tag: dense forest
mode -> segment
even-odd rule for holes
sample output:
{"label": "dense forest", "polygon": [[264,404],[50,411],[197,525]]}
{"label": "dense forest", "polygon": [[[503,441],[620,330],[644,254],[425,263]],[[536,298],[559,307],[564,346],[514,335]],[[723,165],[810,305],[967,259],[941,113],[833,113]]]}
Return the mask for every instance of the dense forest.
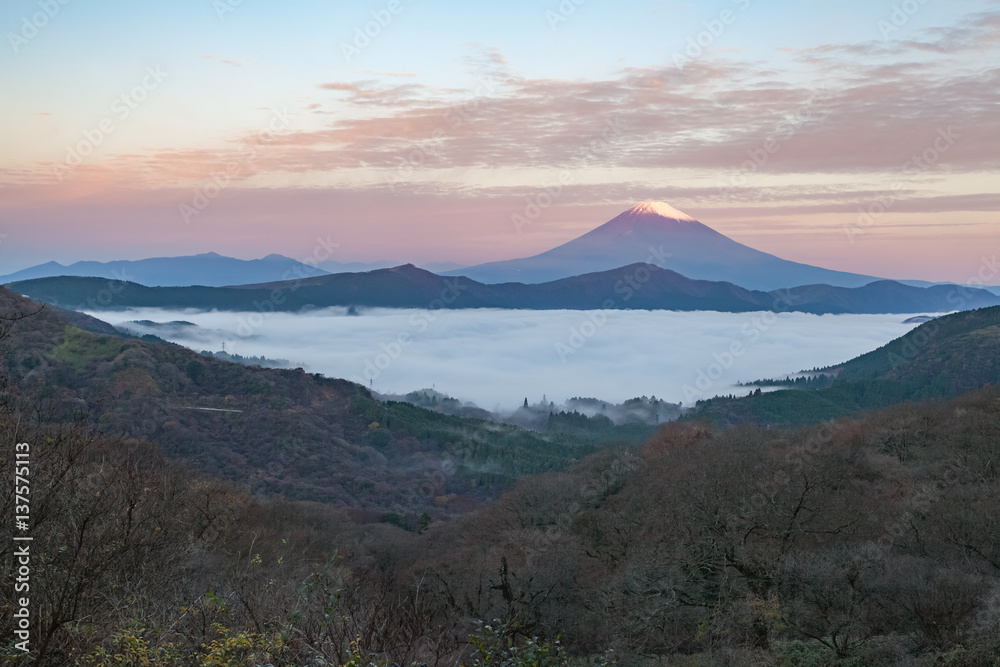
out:
{"label": "dense forest", "polygon": [[756,423],[761,425],[806,424],[852,415],[909,401],[953,398],[963,393],[1000,381],[1000,306],[960,312],[927,322],[888,344],[838,366],[815,370],[816,379],[802,382],[796,389],[762,392],[738,399],[721,397],[701,401],[682,418],[693,421],[707,420],[722,424]]}
{"label": "dense forest", "polygon": [[[761,394],[812,397],[848,381],[906,384],[924,373],[948,373],[941,397],[908,395],[897,405],[813,424],[777,426],[703,419],[666,424],[641,444],[608,444],[539,435],[506,425],[450,417],[405,404],[378,402],[358,386],[294,371],[249,368],[205,358],[177,346],[80,330],[55,313],[8,294],[2,331],[5,376],[0,395],[0,467],[13,471],[15,442],[31,444],[31,654],[16,650],[12,624],[0,628],[4,665],[598,665],[890,665],[996,667],[1000,654],[1000,388],[965,386],[996,366],[988,322],[997,313],[981,311],[945,318],[923,346],[903,340],[840,368],[832,388]],[[254,452],[291,429],[337,429],[349,447],[318,438],[268,479],[266,457],[281,451]],[[346,471],[339,487],[327,481],[369,450],[386,486],[359,492]],[[4,572],[0,604],[5,619],[14,613],[15,541],[0,540]],[[220,438],[219,452],[190,450],[163,425],[172,419],[200,443]],[[297,499],[291,492],[299,484],[331,490],[331,498]],[[410,503],[396,485],[403,480],[432,483]],[[4,493],[2,512],[12,517],[16,499]]]}
{"label": "dense forest", "polygon": [[201,471],[243,486],[253,494],[390,510],[413,516],[447,513],[438,498],[449,497],[459,509],[490,501],[522,476],[565,466],[619,435],[617,430],[596,422],[590,433],[555,428],[544,434],[482,419],[464,419],[398,402],[378,402],[363,386],[294,369],[268,369],[225,362],[149,336],[139,338],[105,333],[106,324],[75,313],[76,327],[49,306],[42,308],[5,290],[0,295],[0,307],[11,312],[37,312],[12,331],[5,362],[12,379],[8,391],[32,397],[51,420],[71,422],[83,418],[107,435],[155,442],[166,456],[182,459]]}

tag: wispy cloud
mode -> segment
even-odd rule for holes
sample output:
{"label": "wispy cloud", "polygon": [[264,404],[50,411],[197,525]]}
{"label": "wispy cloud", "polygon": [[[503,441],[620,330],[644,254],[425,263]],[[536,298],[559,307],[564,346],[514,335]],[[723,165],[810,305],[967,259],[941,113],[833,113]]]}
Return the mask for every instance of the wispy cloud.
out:
{"label": "wispy cloud", "polygon": [[[378,219],[406,219],[447,233],[454,260],[482,260],[485,246],[500,254],[488,260],[529,254],[594,226],[638,199],[663,198],[721,227],[753,219],[764,234],[792,223],[804,229],[833,224],[833,215],[849,220],[892,186],[894,207],[878,228],[891,230],[904,216],[964,212],[965,227],[982,225],[983,216],[998,209],[999,192],[991,176],[1000,166],[1000,65],[997,40],[1000,11],[979,11],[934,29],[902,31],[899,38],[781,50],[767,62],[720,51],[684,64],[621,68],[586,78],[555,78],[516,68],[499,49],[469,44],[459,60],[468,71],[465,87],[416,76],[418,72],[366,68],[313,81],[296,101],[297,121],[267,138],[266,147],[247,161],[245,149],[262,127],[162,149],[110,152],[88,160],[57,183],[51,161],[17,163],[0,170],[0,203],[7,218],[19,216],[52,230],[81,211],[126,238],[129,219],[161,220],[156,233],[167,235],[178,202],[191,200],[192,192],[235,161],[242,165],[206,217],[231,233],[251,219],[291,217],[309,233],[324,220],[365,220],[365,229],[387,229]],[[565,172],[573,174],[552,210],[517,243],[510,241],[510,213],[524,209],[526,199]],[[904,165],[929,149],[942,129],[957,137],[926,171],[909,173]],[[615,140],[593,151],[611,122],[622,130]],[[363,247],[372,261],[387,256],[372,239]],[[203,59],[234,66],[217,55],[203,54]],[[753,161],[766,150],[766,164]],[[483,224],[462,224],[472,217]]]}
{"label": "wispy cloud", "polygon": [[364,69],[356,70],[352,73],[359,74],[367,74],[371,75],[392,77],[415,78],[419,76],[416,72],[398,71],[386,71],[367,68]]}
{"label": "wispy cloud", "polygon": [[211,60],[235,67],[241,67],[251,62],[247,57],[240,61],[218,57],[220,56],[201,54],[203,55],[198,55],[199,58]]}
{"label": "wispy cloud", "polygon": [[[316,85],[354,114],[339,113],[326,126],[289,132],[277,137],[255,173],[293,173],[392,168],[412,145],[434,139],[435,151],[421,167],[428,170],[479,167],[523,169],[579,166],[588,152],[586,138],[599,133],[605,120],[617,117],[628,129],[613,148],[585,166],[602,168],[734,170],[747,159],[747,151],[782,131],[796,114],[809,111],[767,165],[768,173],[828,173],[892,171],[929,142],[940,128],[954,127],[961,137],[939,166],[956,173],[995,168],[1000,160],[1000,67],[984,63],[979,70],[948,67],[958,51],[995,45],[1000,13],[972,16],[967,25],[929,30],[919,39],[892,44],[828,45],[795,55],[822,77],[788,71],[779,76],[768,66],[739,60],[699,60],[682,67],[629,68],[612,78],[596,80],[540,79],[511,74],[499,52],[477,56],[493,69],[497,90],[488,96],[416,83],[393,83],[384,78],[323,82]],[[105,166],[126,175],[138,172],[156,186],[177,185],[177,179],[212,168],[198,165],[220,161],[219,150],[179,149],[167,152],[112,156]],[[447,120],[455,105],[475,99],[476,114],[458,123]],[[876,52],[896,55],[894,63],[860,56]]]}

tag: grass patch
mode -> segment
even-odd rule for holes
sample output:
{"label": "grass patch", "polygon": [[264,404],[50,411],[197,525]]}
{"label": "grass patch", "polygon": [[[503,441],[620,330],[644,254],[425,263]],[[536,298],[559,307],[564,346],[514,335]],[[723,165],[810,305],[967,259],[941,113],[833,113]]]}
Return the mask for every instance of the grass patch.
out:
{"label": "grass patch", "polygon": [[127,348],[128,344],[120,338],[90,333],[72,326],[66,326],[64,330],[63,342],[52,348],[51,355],[55,358],[73,365],[78,371],[82,371],[90,361],[98,359],[108,360],[115,357]]}

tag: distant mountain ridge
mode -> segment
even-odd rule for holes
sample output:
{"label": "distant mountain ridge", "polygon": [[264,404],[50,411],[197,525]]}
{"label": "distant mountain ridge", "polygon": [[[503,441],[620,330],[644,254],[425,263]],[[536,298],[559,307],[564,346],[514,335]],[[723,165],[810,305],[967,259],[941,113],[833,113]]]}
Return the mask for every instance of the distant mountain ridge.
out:
{"label": "distant mountain ridge", "polygon": [[23,280],[61,276],[75,276],[94,277],[133,282],[147,286],[166,287],[200,285],[217,287],[231,285],[325,275],[326,271],[278,254],[272,254],[260,259],[246,260],[223,256],[212,251],[191,256],[160,257],[137,260],[119,260],[106,262],[82,261],[65,266],[53,261],[0,277],[0,285]]}
{"label": "distant mountain ridge", "polygon": [[[731,283],[695,280],[643,262],[610,270],[539,284],[512,283],[488,285],[461,277],[445,277],[408,265],[362,273],[325,275],[298,280],[225,287],[149,287],[121,281],[111,293],[103,279],[71,277],[46,278],[9,284],[9,288],[36,300],[78,310],[118,310],[141,307],[215,309],[229,311],[275,310],[288,312],[327,307],[443,308],[558,309],[590,310],[627,309],[740,312],[771,310],[817,313],[900,313],[939,312],[999,305],[1000,297],[987,291],[948,286],[914,287],[891,281],[879,281],[857,288],[810,285],[769,292],[748,290]],[[94,298],[105,291],[105,299]]]}
{"label": "distant mountain ridge", "polygon": [[[643,201],[580,237],[533,257],[493,262],[467,267],[451,262],[420,262],[420,267],[443,276],[465,277],[484,284],[522,283],[539,284],[577,276],[609,271],[639,263],[655,264],[693,280],[730,283],[750,291],[769,291],[806,285],[855,288],[884,279],[878,277],[827,269],[786,260],[738,243],[665,202]],[[241,260],[210,252],[197,255],[102,262],[82,261],[66,266],[53,261],[0,277],[0,284],[60,276],[85,276],[132,282],[151,287],[209,286],[218,287],[269,283],[334,274],[368,272],[395,267],[393,262],[343,262],[332,259],[301,262],[275,253],[256,260]],[[914,287],[945,286],[954,289],[958,285],[915,280],[899,280],[901,284]],[[1000,286],[978,286],[999,297]]]}
{"label": "distant mountain ridge", "polygon": [[[367,262],[340,262],[333,260],[327,260],[317,264],[318,268],[329,274],[344,273],[353,273],[369,271],[397,266],[400,262],[387,261]],[[465,265],[452,262],[422,262],[417,266],[431,272],[440,273],[462,269]]]}
{"label": "distant mountain ridge", "polygon": [[550,250],[531,257],[486,263],[446,273],[446,275],[462,275],[484,283],[520,282],[525,283],[541,283],[572,276],[608,270],[642,261],[653,255],[657,264],[692,279],[729,282],[751,290],[771,290],[809,284],[825,284],[842,287],[861,287],[880,278],[816,267],[783,259],[736,242],[666,203],[660,202],[641,202],[608,222],[577,238]]}
{"label": "distant mountain ridge", "polygon": [[[343,263],[332,260],[311,263],[301,262],[279,254],[271,254],[259,259],[246,260],[224,256],[212,251],[195,255],[171,257],[158,257],[139,260],[81,261],[66,265],[52,261],[22,270],[0,277],[0,285],[25,280],[63,276],[94,277],[132,282],[151,287],[207,286],[216,287],[297,279],[338,273],[367,271],[394,266],[393,262]],[[454,263],[438,262],[425,265],[430,270],[450,270],[461,266]]]}

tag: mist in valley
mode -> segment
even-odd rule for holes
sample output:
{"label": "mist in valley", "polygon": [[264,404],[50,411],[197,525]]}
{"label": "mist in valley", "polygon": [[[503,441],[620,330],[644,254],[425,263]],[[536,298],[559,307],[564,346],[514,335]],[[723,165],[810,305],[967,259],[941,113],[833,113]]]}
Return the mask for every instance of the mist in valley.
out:
{"label": "mist in valley", "polygon": [[802,313],[738,313],[623,310],[591,311],[355,309],[331,308],[298,314],[176,311],[145,309],[90,314],[137,334],[152,334],[196,350],[220,351],[251,357],[287,360],[312,372],[349,379],[385,395],[401,395],[429,388],[495,412],[512,412],[526,400],[533,405],[546,401],[561,407],[574,397],[590,397],[616,404],[641,395],[684,406],[715,395],[745,394],[754,388],[735,384],[785,376],[806,369],[837,364],[874,349],[916,327],[905,315],[814,315]]}

